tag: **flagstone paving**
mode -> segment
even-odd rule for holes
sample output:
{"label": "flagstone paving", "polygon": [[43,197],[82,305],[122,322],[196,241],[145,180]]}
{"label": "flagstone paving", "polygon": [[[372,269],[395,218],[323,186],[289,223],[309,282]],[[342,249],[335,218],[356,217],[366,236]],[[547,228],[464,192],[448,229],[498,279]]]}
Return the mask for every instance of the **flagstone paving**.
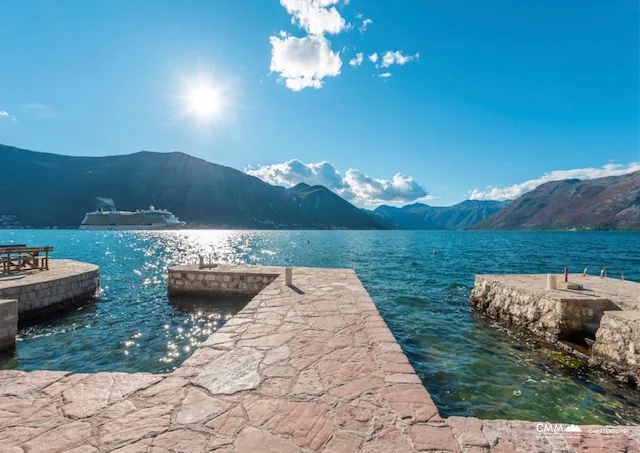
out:
{"label": "flagstone paving", "polygon": [[[434,451],[463,452],[501,452],[524,451],[546,452],[598,451],[640,452],[640,429],[626,426],[626,433],[589,434],[588,430],[602,427],[582,427],[582,434],[547,434],[536,431],[536,423],[456,417],[443,419],[353,270],[294,269],[294,289],[285,285],[283,273],[277,278],[170,375],[112,373],[80,374],[46,371],[0,371],[0,452],[23,453],[90,453],[99,452],[190,453],[399,452]],[[238,267],[236,272],[252,272],[248,267]]]}

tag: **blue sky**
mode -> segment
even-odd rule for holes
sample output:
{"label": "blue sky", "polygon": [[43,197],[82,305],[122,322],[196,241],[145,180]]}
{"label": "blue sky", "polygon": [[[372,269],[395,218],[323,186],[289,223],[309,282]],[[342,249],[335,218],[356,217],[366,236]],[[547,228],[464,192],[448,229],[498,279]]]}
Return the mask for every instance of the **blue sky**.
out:
{"label": "blue sky", "polygon": [[[302,181],[323,183],[363,207],[381,203],[402,204],[418,200],[444,206],[469,198],[504,198],[518,195],[544,181],[571,176],[585,178],[628,172],[640,159],[638,1],[618,0],[607,2],[555,1],[290,0],[180,1],[88,1],[36,0],[0,3],[0,143],[61,154],[94,156],[129,153],[139,150],[181,151],[250,172],[272,183],[291,184]],[[207,86],[217,95],[215,112],[202,112],[193,106],[193,88]]]}

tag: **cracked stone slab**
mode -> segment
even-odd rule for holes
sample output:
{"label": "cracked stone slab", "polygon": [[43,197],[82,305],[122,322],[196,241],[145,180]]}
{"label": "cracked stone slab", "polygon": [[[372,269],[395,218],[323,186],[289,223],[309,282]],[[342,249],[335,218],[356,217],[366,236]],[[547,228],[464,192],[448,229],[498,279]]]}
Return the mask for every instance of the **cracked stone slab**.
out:
{"label": "cracked stone slab", "polygon": [[324,387],[320,379],[317,371],[312,369],[313,370],[306,370],[300,373],[300,375],[292,390],[292,394],[297,395],[303,394],[314,395],[319,395],[324,393]]}
{"label": "cracked stone slab", "polygon": [[217,398],[210,397],[204,392],[195,388],[190,388],[176,416],[176,422],[180,424],[189,424],[198,423],[220,413],[224,412],[229,406],[229,404]]}
{"label": "cracked stone slab", "polygon": [[138,390],[148,387],[162,380],[162,376],[158,376],[147,373],[126,374],[122,373],[98,373],[89,376],[85,379],[63,391],[62,394],[65,404],[63,408],[64,415],[72,419],[86,418],[96,414],[108,405],[122,400],[127,396]]}
{"label": "cracked stone slab", "polygon": [[11,395],[20,396],[38,389],[44,388],[60,380],[69,375],[67,372],[49,371],[35,371],[31,372],[13,371],[3,371],[0,375],[0,396],[6,396]]}
{"label": "cracked stone slab", "polygon": [[110,448],[124,444],[131,443],[149,436],[157,435],[168,430],[170,423],[170,418],[171,406],[158,406],[139,410],[119,419],[106,423],[100,427],[99,433],[102,443]]}
{"label": "cracked stone slab", "polygon": [[316,450],[328,440],[334,429],[334,424],[329,415],[329,406],[308,402],[298,402],[275,399],[260,399],[246,406],[249,422],[253,424],[293,438],[296,442],[306,447]]}
{"label": "cracked stone slab", "polygon": [[257,452],[266,453],[298,453],[302,450],[292,442],[274,435],[266,431],[263,431],[252,427],[248,427],[239,434],[235,443],[235,453],[253,453]]}
{"label": "cracked stone slab", "polygon": [[290,348],[286,344],[276,348],[269,351],[264,359],[263,363],[267,365],[271,365],[275,363],[289,358],[291,354]]}
{"label": "cracked stone slab", "polygon": [[447,424],[452,427],[455,436],[460,444],[464,448],[474,447],[487,448],[491,447],[488,440],[487,440],[482,431],[482,421],[473,417],[449,417],[447,420]]}
{"label": "cracked stone slab", "polygon": [[[176,452],[201,453],[207,453],[211,450],[207,449],[208,437],[204,434],[185,429],[181,429],[164,433],[157,436],[153,439],[151,452],[156,453],[172,453]],[[146,453],[146,449],[141,451]]]}
{"label": "cracked stone slab", "polygon": [[260,383],[260,376],[258,371],[258,367],[264,356],[263,353],[256,349],[245,347],[233,349],[213,361],[208,365],[204,369],[199,375],[194,378],[192,382],[206,389],[213,394],[232,394],[244,390],[256,389]]}
{"label": "cracked stone slab", "polygon": [[58,427],[50,431],[48,431],[33,439],[25,443],[21,446],[25,453],[61,453],[71,449],[84,443],[91,437],[92,432],[92,428],[90,424],[86,422],[73,422]]}

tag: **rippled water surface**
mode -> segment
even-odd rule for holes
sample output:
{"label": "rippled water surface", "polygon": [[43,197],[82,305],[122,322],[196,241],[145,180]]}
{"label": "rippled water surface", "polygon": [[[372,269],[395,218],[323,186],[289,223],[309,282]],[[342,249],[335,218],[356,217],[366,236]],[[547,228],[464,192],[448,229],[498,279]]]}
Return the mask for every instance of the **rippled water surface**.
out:
{"label": "rippled water surface", "polygon": [[186,231],[172,232],[0,231],[0,243],[14,242],[55,246],[55,258],[69,258],[96,263],[101,267],[103,292],[97,300],[40,324],[21,327],[16,355],[0,359],[0,367],[26,370],[47,369],[80,372],[113,371],[169,372],[187,358],[200,343],[246,303],[244,299],[199,300],[167,298],[166,270],[169,265],[195,262],[198,254],[216,254],[221,261],[235,263],[354,268],[440,409],[442,416],[471,415],[483,418],[502,418],[555,421],[569,423],[640,423],[640,392],[618,384],[605,376],[578,367],[564,356],[473,315],[467,307],[475,273],[532,273],[561,272],[566,265],[572,273],[581,271],[587,264],[611,264],[624,268],[626,277],[640,282],[640,232],[505,232],[409,231],[359,232],[310,231]]}

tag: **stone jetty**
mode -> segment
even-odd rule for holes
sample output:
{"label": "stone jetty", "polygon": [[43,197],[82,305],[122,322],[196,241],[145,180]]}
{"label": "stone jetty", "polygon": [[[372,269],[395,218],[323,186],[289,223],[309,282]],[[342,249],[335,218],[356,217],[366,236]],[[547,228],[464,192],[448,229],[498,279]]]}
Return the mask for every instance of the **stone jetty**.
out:
{"label": "stone jetty", "polygon": [[541,274],[515,275],[477,275],[470,299],[471,308],[503,322],[525,328],[552,343],[565,345],[584,341],[586,346],[591,346],[590,350],[583,348],[564,348],[595,366],[599,366],[620,376],[640,382],[640,283],[612,278],[573,274],[568,275],[569,286],[564,284],[564,276],[556,275],[557,289],[547,289],[547,275]]}
{"label": "stone jetty", "polygon": [[277,268],[261,267],[243,267],[224,265],[217,265],[212,268],[201,269],[197,264],[168,268],[168,288],[169,294],[231,294],[255,295],[264,289],[276,279],[281,271]]}
{"label": "stone jetty", "polygon": [[19,319],[24,319],[44,317],[50,312],[93,297],[100,288],[100,275],[98,266],[92,264],[70,260],[49,260],[49,270],[43,270],[37,269],[8,274],[0,274],[0,350],[13,347],[15,343],[15,338]]}
{"label": "stone jetty", "polygon": [[57,308],[62,304],[67,304],[86,299],[92,297],[100,287],[100,278],[99,267],[93,264],[71,260],[60,259],[49,261],[49,270],[33,270],[17,273],[0,275],[0,299],[14,299],[18,301],[18,311],[21,316],[36,315],[48,309]]}
{"label": "stone jetty", "polygon": [[[294,268],[288,286],[284,267],[221,266],[205,271],[191,265],[170,269],[170,285],[183,288],[177,281],[232,283],[233,289],[258,292],[246,306],[208,339],[183,364],[170,374],[126,373],[75,374],[47,371],[0,371],[0,452],[23,453],[84,453],[107,452],[130,453],[231,453],[468,452],[506,452],[639,451],[640,427],[583,427],[559,433],[553,424],[457,417],[443,418],[353,270]],[[228,292],[229,286],[211,285],[209,293]],[[262,290],[250,283],[263,284],[265,275],[275,277]]]}

